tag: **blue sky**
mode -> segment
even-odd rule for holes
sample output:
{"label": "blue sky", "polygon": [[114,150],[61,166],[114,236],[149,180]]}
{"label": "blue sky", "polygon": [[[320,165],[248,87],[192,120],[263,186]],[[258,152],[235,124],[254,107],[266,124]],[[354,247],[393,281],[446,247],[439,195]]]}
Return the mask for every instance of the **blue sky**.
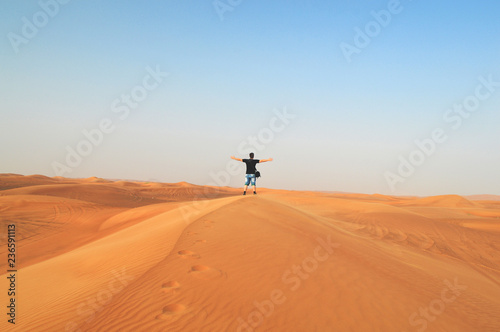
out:
{"label": "blue sky", "polygon": [[[1,172],[52,176],[117,178],[241,186],[244,170],[229,172],[229,155],[244,157],[237,148],[252,136],[264,138],[256,152],[256,158],[274,157],[274,162],[261,165],[261,186],[284,189],[339,191],[409,195],[466,194],[500,194],[500,129],[500,87],[493,82],[500,82],[499,1],[401,1],[218,1],[219,8],[231,9],[220,14],[212,1],[67,1],[0,1],[0,56]],[[477,89],[485,95],[455,130],[448,110],[473,97]],[[437,144],[427,156],[414,142],[426,141],[438,127],[448,139]],[[93,145],[81,131],[93,132],[104,118],[114,127]],[[270,125],[277,112],[293,114],[283,130],[273,131]],[[147,91],[135,108],[126,106],[121,97],[134,91]],[[68,148],[77,151],[90,145],[87,155],[70,167],[67,162]],[[347,60],[340,46],[348,44],[359,49]],[[369,40],[368,46],[356,44],[356,34],[361,30]],[[121,120],[113,104],[129,108],[128,116]],[[155,85],[147,68],[166,74]],[[384,24],[376,21],[373,13],[390,13]],[[410,163],[411,172],[401,166],[401,157]],[[155,88],[143,90],[144,78]],[[35,26],[35,35],[26,24]],[[489,80],[490,88],[480,85]]]}

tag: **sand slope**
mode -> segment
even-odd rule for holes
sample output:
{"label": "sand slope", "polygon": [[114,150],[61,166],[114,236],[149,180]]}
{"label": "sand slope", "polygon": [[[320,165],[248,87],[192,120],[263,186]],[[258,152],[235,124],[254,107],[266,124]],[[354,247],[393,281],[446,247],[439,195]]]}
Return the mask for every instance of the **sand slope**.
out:
{"label": "sand slope", "polygon": [[[379,195],[336,194],[263,190],[256,196],[240,196],[240,189],[207,189],[185,183],[160,184],[92,179],[72,180],[5,175],[0,198],[1,227],[5,230],[8,223],[16,223],[19,261],[19,303],[16,327],[0,320],[0,330],[27,331],[447,331],[500,331],[500,203],[488,200],[474,201],[455,195],[420,198],[402,198]],[[2,237],[0,251],[5,258],[6,246]],[[6,258],[0,262],[5,272]]]}

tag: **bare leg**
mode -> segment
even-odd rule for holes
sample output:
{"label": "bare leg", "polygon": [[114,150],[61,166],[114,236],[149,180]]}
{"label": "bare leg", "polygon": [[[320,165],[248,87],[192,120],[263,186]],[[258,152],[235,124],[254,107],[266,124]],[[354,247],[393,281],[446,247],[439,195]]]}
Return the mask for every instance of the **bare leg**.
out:
{"label": "bare leg", "polygon": [[255,194],[256,192],[256,185],[253,185],[253,190]]}

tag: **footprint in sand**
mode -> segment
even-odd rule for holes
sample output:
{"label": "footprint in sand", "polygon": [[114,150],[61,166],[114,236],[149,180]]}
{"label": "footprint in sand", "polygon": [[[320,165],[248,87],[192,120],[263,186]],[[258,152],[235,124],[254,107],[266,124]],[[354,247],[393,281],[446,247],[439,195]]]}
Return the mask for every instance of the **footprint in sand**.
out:
{"label": "footprint in sand", "polygon": [[188,250],[182,250],[178,252],[178,255],[183,258],[198,259],[200,258],[200,255],[198,253]]}
{"label": "footprint in sand", "polygon": [[197,240],[193,243],[196,244],[201,243],[205,243],[208,241],[204,240]]}
{"label": "footprint in sand", "polygon": [[196,235],[199,233],[189,231],[188,233],[187,231],[187,235]]}
{"label": "footprint in sand", "polygon": [[192,276],[196,278],[205,280],[209,280],[221,277],[222,275],[222,271],[213,268],[208,266],[202,265],[195,265],[193,266],[192,266],[189,272]]}
{"label": "footprint in sand", "polygon": [[163,308],[162,314],[156,316],[156,319],[163,320],[167,320],[174,319],[185,312],[187,308],[185,305],[179,304],[169,304]]}
{"label": "footprint in sand", "polygon": [[208,220],[207,220],[203,222],[205,224],[205,228],[213,228],[214,221]]}
{"label": "footprint in sand", "polygon": [[169,281],[164,283],[163,284],[161,290],[164,293],[176,293],[180,288],[180,283],[179,283],[176,281]]}

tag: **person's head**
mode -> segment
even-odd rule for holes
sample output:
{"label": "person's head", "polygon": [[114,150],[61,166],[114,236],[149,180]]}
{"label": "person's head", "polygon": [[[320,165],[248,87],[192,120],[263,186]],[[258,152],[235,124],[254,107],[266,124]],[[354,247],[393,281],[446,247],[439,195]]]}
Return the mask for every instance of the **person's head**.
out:
{"label": "person's head", "polygon": [[254,157],[254,153],[253,152],[249,154],[250,158],[253,159]]}

